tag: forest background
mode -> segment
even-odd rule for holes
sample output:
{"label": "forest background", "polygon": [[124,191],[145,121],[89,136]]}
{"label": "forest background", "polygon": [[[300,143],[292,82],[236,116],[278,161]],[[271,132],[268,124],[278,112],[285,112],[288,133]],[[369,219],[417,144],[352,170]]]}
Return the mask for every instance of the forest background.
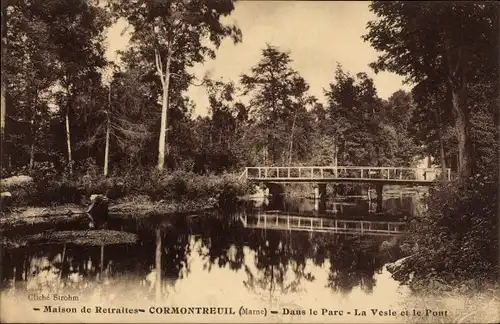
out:
{"label": "forest background", "polygon": [[[35,178],[35,185],[18,203],[35,204],[75,202],[81,193],[103,192],[114,198],[145,195],[154,200],[167,199],[181,200],[203,197],[237,187],[234,179],[245,166],[330,165],[413,166],[424,157],[433,157],[435,166],[451,168],[457,178],[452,184],[438,184],[431,191],[428,212],[415,229],[415,241],[419,247],[413,268],[433,269],[419,272],[424,276],[430,272],[449,280],[486,278],[498,280],[498,144],[499,96],[498,67],[499,39],[498,4],[494,2],[372,2],[369,9],[378,17],[369,23],[363,37],[380,55],[365,71],[348,71],[339,64],[324,88],[324,102],[312,95],[308,83],[292,65],[291,53],[287,49],[263,43],[261,55],[252,68],[233,80],[211,79],[208,75],[198,80],[189,69],[217,55],[217,49],[225,38],[237,44],[245,41],[242,31],[235,25],[223,22],[234,10],[233,1],[162,1],[126,0],[101,2],[76,0],[2,1],[2,55],[1,106],[2,178],[18,174],[30,174]],[[118,19],[125,19],[132,28],[129,46],[121,52],[119,65],[105,59],[105,31]],[[397,90],[386,100],[380,98],[373,80],[366,72],[370,70],[395,72],[412,85],[410,91]],[[190,84],[201,84],[208,90],[208,116],[193,116],[194,102],[185,94]],[[441,251],[430,247],[436,244],[447,248]],[[329,30],[322,34],[328,42]]]}

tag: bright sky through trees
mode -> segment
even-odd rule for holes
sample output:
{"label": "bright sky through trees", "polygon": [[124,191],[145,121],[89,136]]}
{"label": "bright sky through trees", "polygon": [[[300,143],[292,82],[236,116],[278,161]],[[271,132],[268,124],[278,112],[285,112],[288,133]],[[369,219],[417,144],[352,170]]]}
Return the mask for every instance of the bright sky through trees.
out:
{"label": "bright sky through trees", "polygon": [[[224,40],[217,53],[217,58],[195,67],[194,71],[200,79],[208,71],[212,77],[227,80],[237,80],[242,73],[247,73],[253,64],[258,61],[265,44],[269,43],[283,50],[290,50],[293,61],[292,67],[298,71],[310,85],[312,94],[324,102],[323,90],[333,78],[338,62],[348,71],[366,71],[374,80],[379,96],[385,99],[399,89],[409,90],[410,88],[402,84],[402,78],[392,73],[382,72],[376,76],[367,65],[376,59],[377,52],[361,39],[361,35],[366,34],[366,23],[376,17],[368,9],[369,2],[354,2],[276,1],[244,1],[235,3],[235,9],[228,22],[236,22],[243,34],[243,42],[235,46],[230,39]],[[115,60],[117,50],[126,48],[128,40],[127,34],[121,35],[122,31],[126,25],[122,22],[111,27],[108,32],[108,59]],[[192,87],[187,94],[196,104],[195,115],[207,115],[208,98],[205,87]]]}

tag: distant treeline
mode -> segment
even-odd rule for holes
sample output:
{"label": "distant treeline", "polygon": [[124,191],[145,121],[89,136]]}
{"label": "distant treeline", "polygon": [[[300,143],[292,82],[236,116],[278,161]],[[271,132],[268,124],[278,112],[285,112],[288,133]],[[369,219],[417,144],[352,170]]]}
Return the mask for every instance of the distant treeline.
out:
{"label": "distant treeline", "polygon": [[[213,80],[206,77],[200,81],[187,72],[190,67],[216,55],[218,45],[226,36],[240,43],[243,35],[236,26],[223,24],[220,19],[234,11],[233,3],[225,1],[173,1],[166,3],[144,1],[144,7],[129,1],[109,1],[105,8],[92,1],[72,1],[52,0],[42,2],[2,1],[2,171],[4,176],[12,171],[47,173],[85,174],[97,168],[103,173],[126,174],[139,168],[180,169],[202,174],[238,171],[244,166],[305,164],[332,165],[411,166],[420,157],[433,156],[436,164],[469,174],[496,164],[497,158],[498,97],[497,38],[495,32],[495,10],[488,11],[491,4],[446,5],[405,5],[398,12],[392,5],[374,2],[371,9],[382,18],[370,23],[365,39],[382,54],[372,66],[375,70],[389,70],[405,76],[415,85],[411,93],[396,91],[387,101],[380,98],[371,78],[363,72],[352,74],[339,66],[332,73],[332,82],[324,85],[325,103],[310,95],[308,82],[291,66],[293,53],[265,43],[260,57],[248,74],[244,74],[237,80]],[[120,55],[120,65],[105,60],[105,33],[108,27],[121,17],[134,27],[130,44]],[[414,6],[424,11],[435,6],[435,19],[453,12],[462,25],[481,19],[480,37],[464,38],[452,27],[425,23],[427,16],[412,20]],[[209,94],[208,116],[193,118],[194,104],[186,94],[187,87],[201,82]],[[418,33],[403,34],[403,30],[421,22],[428,28]],[[462,10],[472,10],[476,15],[463,22]],[[400,17],[402,26],[389,24],[392,16]]]}

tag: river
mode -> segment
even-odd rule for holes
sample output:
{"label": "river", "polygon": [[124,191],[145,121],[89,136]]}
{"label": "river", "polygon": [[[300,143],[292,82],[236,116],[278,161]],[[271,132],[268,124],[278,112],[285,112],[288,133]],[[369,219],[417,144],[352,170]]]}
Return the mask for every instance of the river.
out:
{"label": "river", "polygon": [[[38,312],[27,311],[22,315],[37,319],[44,318],[48,321],[58,321],[53,314],[42,313],[45,305],[52,304],[78,308],[78,313],[71,315],[72,320],[103,321],[102,314],[97,314],[96,305],[139,308],[145,311],[123,317],[119,314],[107,314],[107,318],[123,321],[164,321],[167,315],[169,320],[244,322],[304,321],[309,322],[402,322],[400,315],[394,316],[393,311],[399,311],[398,301],[409,292],[390,276],[384,265],[399,258],[398,239],[404,229],[393,228],[395,232],[385,232],[388,223],[401,222],[412,213],[412,198],[387,199],[385,210],[397,208],[401,213],[375,214],[367,202],[358,198],[345,198],[327,202],[323,209],[318,209],[318,202],[310,199],[285,199],[250,201],[243,206],[180,217],[161,217],[137,218],[132,215],[127,218],[111,219],[109,228],[138,234],[139,242],[134,245],[111,245],[104,247],[86,247],[67,245],[41,245],[4,251],[2,266],[2,298],[16,305],[27,303],[40,306]],[[160,314],[166,310],[162,306],[176,307],[227,307],[237,315],[185,316]],[[156,261],[161,263],[161,285],[156,285]],[[81,313],[82,305],[88,305],[92,310],[89,314]],[[374,315],[374,308],[390,315]],[[353,221],[352,225],[342,225],[345,220]],[[360,233],[360,223],[364,222],[364,232]],[[52,301],[42,300],[48,296]],[[156,251],[161,252],[161,261]],[[75,300],[53,300],[54,298]]]}

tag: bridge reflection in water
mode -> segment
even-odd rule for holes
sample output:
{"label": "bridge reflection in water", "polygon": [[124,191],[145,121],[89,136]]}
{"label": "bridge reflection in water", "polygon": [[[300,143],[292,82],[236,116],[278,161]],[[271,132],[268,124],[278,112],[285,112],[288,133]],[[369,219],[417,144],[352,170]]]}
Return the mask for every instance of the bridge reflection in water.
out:
{"label": "bridge reflection in water", "polygon": [[243,225],[247,228],[255,228],[277,230],[286,230],[341,234],[364,235],[393,236],[406,233],[406,223],[402,222],[372,221],[350,220],[297,216],[282,214],[260,213],[254,216],[242,215],[240,219]]}

